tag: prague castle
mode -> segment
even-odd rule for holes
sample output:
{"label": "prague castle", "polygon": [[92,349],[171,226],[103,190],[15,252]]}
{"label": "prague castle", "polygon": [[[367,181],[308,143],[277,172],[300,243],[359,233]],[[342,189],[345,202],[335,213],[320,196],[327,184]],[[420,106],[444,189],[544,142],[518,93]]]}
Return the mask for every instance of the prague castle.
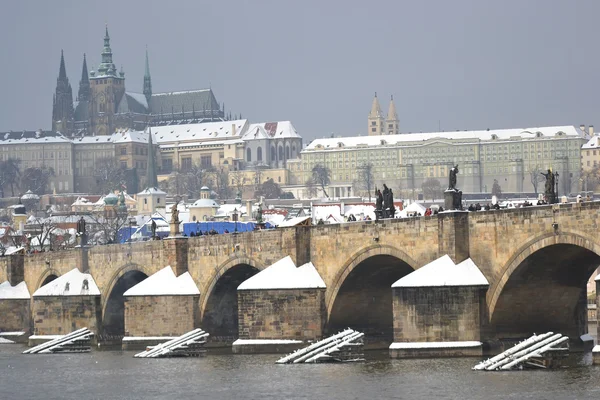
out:
{"label": "prague castle", "polygon": [[67,77],[64,58],[62,51],[56,89],[53,100],[52,129],[68,136],[112,135],[116,130],[126,128],[140,130],[149,125],[155,126],[175,124],[225,120],[224,105],[219,105],[211,89],[207,89],[162,93],[153,93],[147,50],[142,93],[131,92],[126,89],[124,71],[117,72],[113,59],[108,28],[106,28],[102,53],[102,61],[96,71],[88,71],[85,55],[83,61],[82,73],[77,97],[74,102],[71,86]]}

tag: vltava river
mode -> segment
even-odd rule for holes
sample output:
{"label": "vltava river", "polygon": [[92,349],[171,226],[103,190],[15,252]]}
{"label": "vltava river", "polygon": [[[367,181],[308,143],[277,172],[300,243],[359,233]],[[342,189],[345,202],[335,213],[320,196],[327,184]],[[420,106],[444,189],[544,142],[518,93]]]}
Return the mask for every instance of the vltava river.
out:
{"label": "vltava river", "polygon": [[366,399],[370,400],[389,399],[594,399],[600,399],[600,367],[583,365],[591,362],[591,357],[574,356],[571,368],[551,371],[474,372],[470,369],[479,359],[389,360],[384,352],[366,352],[367,362],[346,364],[274,365],[279,355],[235,355],[219,353],[211,349],[204,358],[154,359],[133,359],[134,352],[96,351],[86,354],[58,355],[20,355],[25,348],[19,345],[0,345],[0,400],[23,399],[232,399],[236,400],[297,399],[324,399],[333,400]]}

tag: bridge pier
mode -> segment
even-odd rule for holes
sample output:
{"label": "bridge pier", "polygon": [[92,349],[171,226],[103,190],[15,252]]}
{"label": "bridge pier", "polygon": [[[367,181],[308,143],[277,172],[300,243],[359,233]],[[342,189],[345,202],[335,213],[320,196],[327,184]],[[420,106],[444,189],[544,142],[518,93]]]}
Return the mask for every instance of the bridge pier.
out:
{"label": "bridge pier", "polygon": [[174,238],[169,238],[164,241],[167,247],[166,251],[168,264],[171,266],[177,277],[184,273],[188,271],[188,255],[189,243],[187,237],[172,237]]}
{"label": "bridge pier", "polygon": [[455,211],[438,214],[438,255],[442,255],[446,254],[457,264],[469,258],[469,211]]}

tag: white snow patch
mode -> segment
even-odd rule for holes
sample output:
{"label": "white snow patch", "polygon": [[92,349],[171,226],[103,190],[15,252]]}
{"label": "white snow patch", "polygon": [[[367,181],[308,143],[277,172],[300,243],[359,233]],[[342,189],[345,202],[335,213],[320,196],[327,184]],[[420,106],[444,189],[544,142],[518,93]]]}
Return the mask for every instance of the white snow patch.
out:
{"label": "white snow patch", "polygon": [[11,331],[7,332],[0,332],[0,337],[13,336],[21,336],[25,334],[27,332],[21,331]]}
{"label": "white snow patch", "polygon": [[593,353],[600,353],[600,345],[596,345],[592,350]]}
{"label": "white snow patch", "polygon": [[25,247],[17,247],[11,246],[5,253],[5,255],[10,255],[15,254],[20,251],[25,249],[23,248]]}
{"label": "white snow patch", "polygon": [[199,295],[200,293],[192,277],[188,272],[176,277],[171,267],[167,266],[126,291],[123,296],[148,296],[171,295]]}
{"label": "white snow patch", "polygon": [[478,341],[455,341],[453,342],[395,342],[390,345],[389,349],[426,349],[449,348],[459,348],[478,347],[482,345],[482,343]]}
{"label": "white snow patch", "polygon": [[172,340],[178,338],[178,337],[167,336],[161,337],[157,336],[137,337],[129,337],[125,336],[127,337],[123,337],[122,341],[125,342],[147,341],[151,340],[155,341],[156,340],[162,340],[167,341]]}
{"label": "white snow patch", "polygon": [[31,297],[25,282],[21,282],[15,286],[11,286],[11,284],[7,281],[0,284],[0,299],[29,299]]}
{"label": "white snow patch", "polygon": [[594,340],[594,339],[592,335],[588,334],[583,334],[585,335],[581,335],[580,338],[583,342],[590,342],[590,340],[593,344]]}
{"label": "white snow patch", "polygon": [[38,340],[53,340],[58,339],[63,337],[65,335],[33,335],[29,337],[29,339]]}
{"label": "white snow patch", "polygon": [[287,256],[242,283],[237,290],[278,289],[295,289],[318,288],[326,288],[326,286],[316,269],[314,265],[310,262],[297,268],[289,255]]}
{"label": "white snow patch", "polygon": [[292,227],[297,225],[311,218],[311,217],[306,216],[304,217],[295,217],[288,220],[285,220],[278,225],[278,227]]}
{"label": "white snow patch", "polygon": [[427,287],[450,286],[489,286],[489,282],[470,258],[456,265],[447,254],[424,266],[400,279],[393,284],[392,287]]}
{"label": "white snow patch", "polygon": [[242,345],[253,345],[274,344],[300,344],[304,342],[300,340],[273,339],[238,339],[231,345],[235,346]]}
{"label": "white snow patch", "polygon": [[[34,292],[33,297],[50,296],[99,296],[100,292],[93,277],[89,274],[81,272],[76,268],[50,282]],[[86,286],[86,280],[87,282],[87,289]]]}
{"label": "white snow patch", "polygon": [[15,342],[11,340],[10,340],[0,337],[0,344],[14,344]]}

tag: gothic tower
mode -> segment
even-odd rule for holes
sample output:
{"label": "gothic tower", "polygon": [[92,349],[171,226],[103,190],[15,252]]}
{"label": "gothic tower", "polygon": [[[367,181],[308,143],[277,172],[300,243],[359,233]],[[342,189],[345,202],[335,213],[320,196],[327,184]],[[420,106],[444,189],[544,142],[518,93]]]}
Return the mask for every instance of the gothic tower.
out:
{"label": "gothic tower", "polygon": [[389,108],[386,121],[387,134],[399,134],[399,122],[398,117],[393,99],[393,94],[390,101]]}
{"label": "gothic tower", "polygon": [[371,111],[368,117],[368,135],[371,136],[381,135],[385,133],[385,121],[381,109],[377,96],[376,92],[373,101]]}
{"label": "gothic tower", "polygon": [[148,51],[146,47],[145,68],[145,70],[143,84],[143,93],[145,96],[147,101],[148,107],[149,110],[150,108],[150,102],[152,94],[152,89],[151,78],[149,68],[149,67]]}
{"label": "gothic tower", "polygon": [[97,135],[109,135],[115,132],[117,125],[115,117],[119,103],[123,97],[125,90],[125,82],[124,71],[118,74],[112,58],[112,51],[110,47],[110,37],[106,26],[102,56],[102,62],[99,66],[96,72],[90,73],[91,98],[89,102],[90,128],[92,134]]}
{"label": "gothic tower", "polygon": [[67,76],[66,73],[63,51],[61,49],[61,57],[59,71],[59,75],[57,79],[57,84],[53,100],[52,131],[59,131],[66,135],[70,133],[74,113],[73,106],[72,89]]}
{"label": "gothic tower", "polygon": [[91,92],[89,78],[89,73],[86,60],[86,55],[84,54],[83,62],[82,73],[81,79],[79,83],[79,88],[77,100],[80,101],[90,101]]}

